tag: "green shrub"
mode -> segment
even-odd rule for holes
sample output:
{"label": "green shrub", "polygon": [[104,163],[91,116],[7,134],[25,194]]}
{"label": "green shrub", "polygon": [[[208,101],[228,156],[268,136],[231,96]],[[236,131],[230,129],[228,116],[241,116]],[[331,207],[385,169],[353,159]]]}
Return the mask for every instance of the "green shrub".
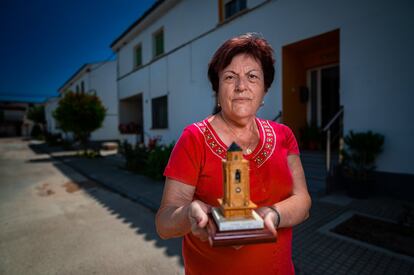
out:
{"label": "green shrub", "polygon": [[42,130],[40,126],[41,125],[35,124],[32,128],[31,133],[31,137],[37,139],[42,139],[43,135]]}
{"label": "green shrub", "polygon": [[174,146],[174,144],[169,144],[171,145],[159,145],[155,146],[155,148],[149,152],[149,155],[146,164],[147,169],[146,170],[146,174],[150,177],[159,180],[163,179],[163,173],[165,168],[167,164],[171,153]]}
{"label": "green shrub", "polygon": [[167,164],[172,150],[175,144],[165,145],[156,145],[150,148],[141,143],[138,143],[134,146],[130,144],[125,140],[120,147],[120,153],[124,156],[126,163],[126,169],[146,175],[154,179],[159,180],[163,179],[163,172]]}
{"label": "green shrub", "polygon": [[358,181],[362,182],[367,181],[369,174],[376,169],[375,163],[377,158],[383,149],[384,140],[384,136],[380,134],[371,132],[373,131],[355,133],[352,130],[346,137],[345,135],[344,141],[346,146],[342,152],[343,158],[343,165],[352,178]]}
{"label": "green shrub", "polygon": [[149,152],[147,148],[142,144],[138,143],[134,146],[130,144],[126,141],[124,141],[120,146],[120,152],[124,157],[126,161],[126,168],[129,170],[137,172],[142,173],[145,171],[146,167],[146,163],[148,156]]}

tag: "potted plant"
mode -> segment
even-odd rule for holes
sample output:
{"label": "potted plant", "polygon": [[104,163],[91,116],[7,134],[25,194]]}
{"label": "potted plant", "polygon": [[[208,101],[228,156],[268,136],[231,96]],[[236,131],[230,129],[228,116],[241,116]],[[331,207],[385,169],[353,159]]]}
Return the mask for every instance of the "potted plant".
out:
{"label": "potted plant", "polygon": [[342,166],[348,189],[348,192],[350,196],[361,198],[366,198],[371,190],[373,179],[373,172],[376,168],[375,162],[378,156],[383,150],[384,136],[380,134],[371,131],[356,133],[350,131],[348,135],[344,139],[345,147],[342,151],[343,161]]}

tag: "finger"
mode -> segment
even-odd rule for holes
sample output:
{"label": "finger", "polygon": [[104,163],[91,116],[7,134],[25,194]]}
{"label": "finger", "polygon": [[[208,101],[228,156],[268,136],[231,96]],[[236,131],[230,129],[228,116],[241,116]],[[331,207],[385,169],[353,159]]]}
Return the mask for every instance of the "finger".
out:
{"label": "finger", "polygon": [[197,223],[200,228],[202,228],[206,227],[206,226],[208,222],[208,217],[205,213],[204,215],[202,215],[200,220],[197,222],[199,223]]}
{"label": "finger", "polygon": [[277,231],[274,224],[274,220],[272,216],[272,214],[268,214],[268,216],[267,214],[264,220],[264,223],[267,229],[276,237],[277,237]]}
{"label": "finger", "polygon": [[207,230],[205,229],[200,229],[198,228],[192,232],[192,234],[201,240],[204,241],[208,240],[209,235],[208,234]]}
{"label": "finger", "polygon": [[[199,204],[202,202],[200,202],[196,201],[198,202],[193,202],[190,207],[190,211],[189,216],[190,214],[190,218],[194,219],[199,227],[202,228],[206,226],[208,221],[208,217],[205,211],[206,210],[207,212],[208,208],[207,207],[203,207]],[[202,209],[205,208],[205,210]]]}
{"label": "finger", "polygon": [[258,213],[261,218],[264,219],[264,218],[269,211],[267,208],[262,207],[260,208],[259,208],[255,210],[256,212],[257,213]]}
{"label": "finger", "polygon": [[206,213],[210,213],[211,211],[212,206],[211,208],[211,206],[201,201],[197,200],[195,201],[194,202],[198,204],[205,214]]}
{"label": "finger", "polygon": [[192,222],[191,225],[191,230],[193,233],[193,234],[197,232],[199,229],[198,224],[197,226],[197,222]]}
{"label": "finger", "polygon": [[204,229],[200,232],[200,233],[199,237],[201,241],[207,241],[209,236],[207,231]]}

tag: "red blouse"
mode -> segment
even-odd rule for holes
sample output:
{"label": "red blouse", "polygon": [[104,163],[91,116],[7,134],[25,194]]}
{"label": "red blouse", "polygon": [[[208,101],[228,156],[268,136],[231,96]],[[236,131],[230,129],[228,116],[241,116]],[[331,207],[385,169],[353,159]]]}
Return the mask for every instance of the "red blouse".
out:
{"label": "red blouse", "polygon": [[[186,274],[294,274],[291,251],[292,233],[291,228],[283,228],[278,230],[278,239],[276,243],[247,245],[237,250],[231,247],[225,247],[211,248],[208,242],[203,242],[190,233],[184,236],[183,243],[183,252]],[[206,118],[203,122],[195,123],[185,128],[173,150],[168,164],[164,172],[164,176],[196,187],[194,198],[202,201],[213,206],[218,206],[217,199],[223,197],[222,178],[222,160],[226,155],[227,147],[220,139]],[[292,179],[287,160],[288,154],[299,154],[297,143],[292,131],[285,125],[266,120],[256,119],[260,135],[260,141],[252,153],[244,156],[250,163],[250,192],[251,200],[260,207],[274,204],[289,197],[292,191]]]}

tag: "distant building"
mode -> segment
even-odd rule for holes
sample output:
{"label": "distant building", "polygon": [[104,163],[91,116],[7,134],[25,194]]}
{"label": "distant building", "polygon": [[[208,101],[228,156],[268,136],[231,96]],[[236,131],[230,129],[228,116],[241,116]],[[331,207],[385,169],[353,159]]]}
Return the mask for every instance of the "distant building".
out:
{"label": "distant building", "polygon": [[18,136],[29,137],[34,123],[26,118],[27,111],[32,104],[33,103],[16,102],[12,102],[7,101],[3,102],[0,102],[0,137],[13,137]]}
{"label": "distant building", "polygon": [[414,47],[412,11],[414,5],[409,1],[378,1],[374,3],[363,1],[334,1],[220,0],[216,1],[180,0],[158,1],[140,18],[120,35],[110,46],[117,55],[117,74],[120,115],[120,123],[134,121],[141,127],[147,141],[149,137],[161,136],[164,144],[176,140],[185,126],[208,116],[215,106],[216,100],[207,77],[207,69],[209,61],[216,49],[228,38],[248,32],[259,32],[269,41],[275,50],[276,64],[275,81],[265,98],[265,105],[259,110],[259,116],[266,119],[274,119],[281,112],[281,121],[291,127],[301,142],[304,136],[303,132],[307,125],[323,128],[343,109],[343,122],[345,135],[349,130],[362,131],[371,130],[385,135],[385,148],[378,160],[378,171],[402,174],[414,174],[414,146],[412,142],[414,137],[413,108],[412,82],[414,57],[411,52]]}
{"label": "distant building", "polygon": [[[92,93],[98,96],[106,109],[106,115],[102,127],[91,133],[91,141],[115,140],[119,138],[118,129],[118,105],[116,83],[116,61],[110,61],[108,62],[101,62],[86,64],[83,66],[72,76],[58,90],[62,97],[66,91]],[[51,98],[46,105],[46,110],[47,128],[51,133],[61,132],[58,124],[53,117],[53,111],[58,107],[59,98]]]}

